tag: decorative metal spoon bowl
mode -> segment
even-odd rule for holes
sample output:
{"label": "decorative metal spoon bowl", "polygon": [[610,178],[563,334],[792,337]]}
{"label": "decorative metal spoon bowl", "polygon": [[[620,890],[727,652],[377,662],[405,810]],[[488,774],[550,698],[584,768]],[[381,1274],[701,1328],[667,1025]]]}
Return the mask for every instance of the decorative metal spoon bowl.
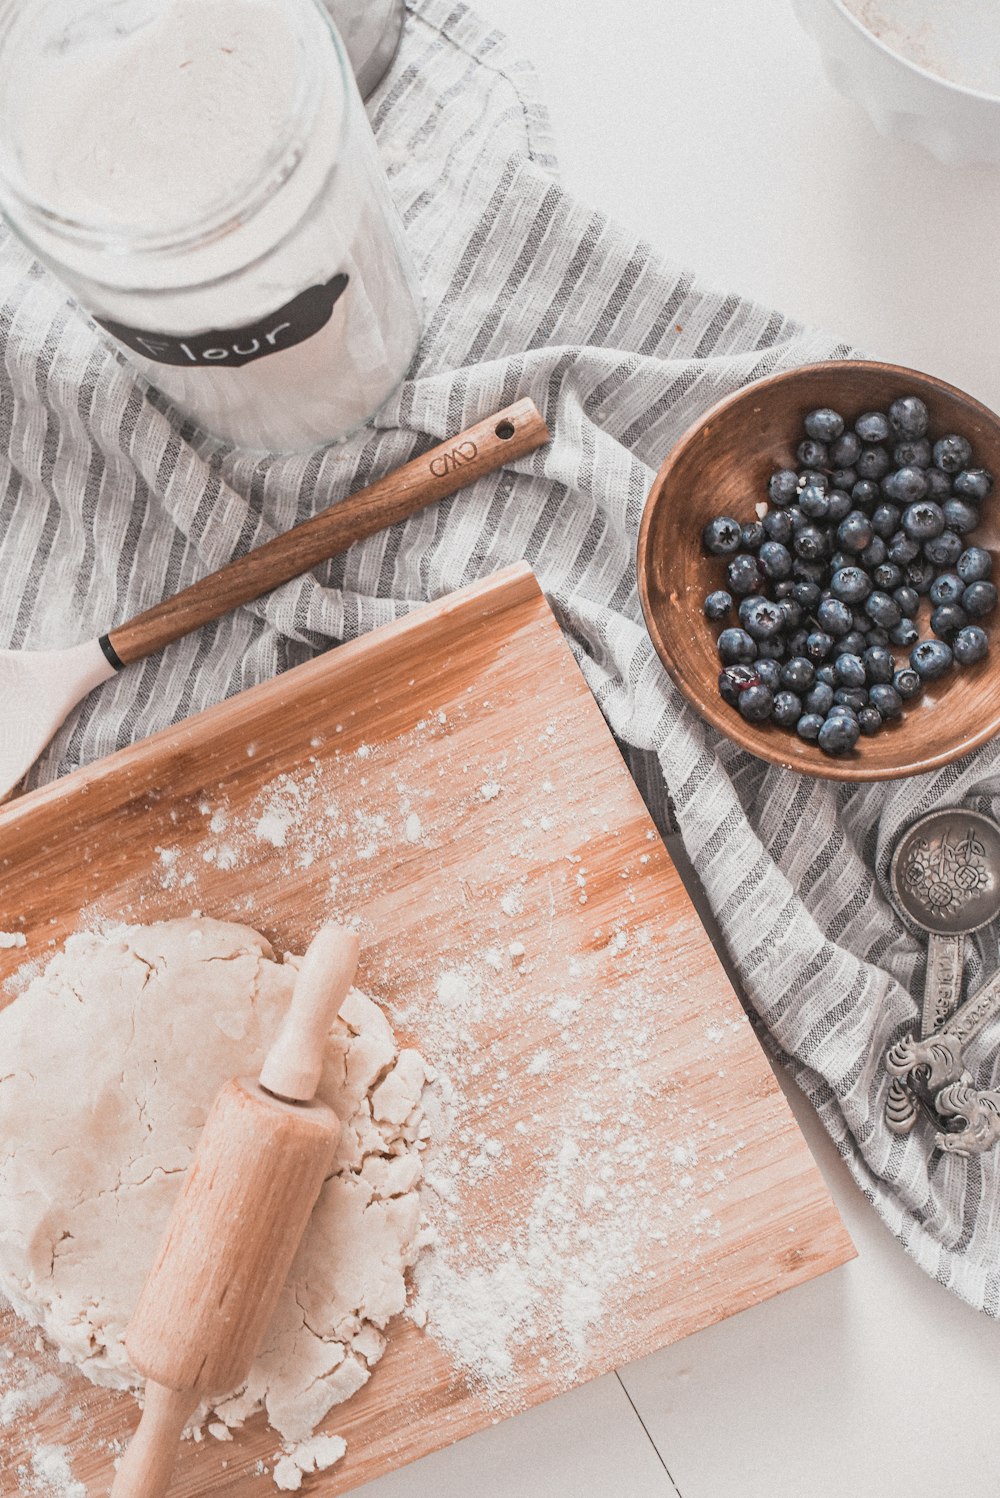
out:
{"label": "decorative metal spoon bowl", "polygon": [[[894,901],[901,915],[914,928],[928,934],[928,955],[919,1036],[928,1037],[953,1013],[961,997],[966,938],[1000,915],[1000,828],[991,818],[963,807],[949,807],[929,813],[912,824],[900,837],[893,854],[889,874]],[[886,1121],[894,1133],[907,1134],[918,1117],[918,1103],[904,1078],[896,1076],[892,1082],[886,1106]]]}

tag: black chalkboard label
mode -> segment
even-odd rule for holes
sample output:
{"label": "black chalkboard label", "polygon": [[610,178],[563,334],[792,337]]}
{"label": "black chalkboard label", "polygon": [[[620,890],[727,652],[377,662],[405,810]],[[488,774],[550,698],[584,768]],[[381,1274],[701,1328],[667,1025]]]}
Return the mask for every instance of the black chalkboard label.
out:
{"label": "black chalkboard label", "polygon": [[341,272],[322,285],[312,286],[272,313],[252,324],[182,336],[162,334],[138,329],[103,318],[95,319],[115,338],[145,358],[172,366],[236,366],[249,363],[302,342],[321,330],[330,319],[335,304],[347,286],[349,277]]}

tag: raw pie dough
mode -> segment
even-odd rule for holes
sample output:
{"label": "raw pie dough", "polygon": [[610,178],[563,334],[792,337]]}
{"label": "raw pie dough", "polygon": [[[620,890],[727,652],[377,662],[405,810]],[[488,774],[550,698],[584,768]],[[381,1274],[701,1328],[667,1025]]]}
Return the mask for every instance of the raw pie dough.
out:
{"label": "raw pie dough", "polygon": [[[74,936],[0,1018],[0,1287],[20,1314],[39,1326],[97,1384],[135,1385],[123,1344],[124,1330],[215,1092],[231,1075],[256,1074],[292,993],[296,958],[279,963],[266,939],[244,926],[195,918]],[[332,1029],[319,1093],[345,1122],[333,1176],[326,1182],[267,1338],[245,1390],[216,1405],[211,1428],[220,1437],[262,1405],[286,1446],[274,1475],[281,1487],[298,1487],[304,1471],[342,1455],[339,1438],[308,1440],[327,1411],[362,1387],[385,1347],[384,1327],[406,1302],[405,1274],[422,1246],[419,1182],[425,1125],[420,1104],[425,1069],[417,1051],[398,1049],[384,1013],[362,993],[351,990]]]}

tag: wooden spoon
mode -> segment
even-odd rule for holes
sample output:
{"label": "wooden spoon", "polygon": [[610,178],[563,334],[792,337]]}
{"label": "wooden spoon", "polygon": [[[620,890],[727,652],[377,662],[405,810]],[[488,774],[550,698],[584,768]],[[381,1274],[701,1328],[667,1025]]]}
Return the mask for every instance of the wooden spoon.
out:
{"label": "wooden spoon", "polygon": [[0,730],[0,801],[10,794],[80,699],[123,667],[148,656],[232,610],[263,595],[367,537],[398,522],[546,443],[549,430],[532,400],[525,398],[494,414],[372,484],[268,542],[97,639],[56,651],[0,651],[0,696],[4,709]]}

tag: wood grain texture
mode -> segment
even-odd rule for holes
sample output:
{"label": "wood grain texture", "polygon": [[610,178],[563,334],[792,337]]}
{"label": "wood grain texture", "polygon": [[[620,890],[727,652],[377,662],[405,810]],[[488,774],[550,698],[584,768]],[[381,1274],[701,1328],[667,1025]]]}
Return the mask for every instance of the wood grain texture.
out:
{"label": "wood grain texture", "polygon": [[[652,1020],[635,1084],[653,1151],[657,1200],[676,1192],[678,1130],[719,1167],[709,1200],[718,1235],[648,1237],[641,1266],[591,1333],[572,1381],[597,1375],[841,1264],[854,1252],[801,1135],[588,689],[528,568],[519,565],[473,586],[0,810],[0,929],[25,931],[27,950],[0,952],[0,981],[96,915],[148,921],[200,908],[212,916],[255,922],[278,948],[301,951],[322,921],[358,915],[363,939],[358,984],[390,1008],[401,1043],[426,1046],[437,974],[490,944],[523,943],[527,969],[506,978],[509,1007],[487,1005],[473,1035],[485,1058],[502,1053],[511,1081],[499,1084],[501,1102],[467,1097],[461,1127],[501,1137],[510,1167],[497,1181],[468,1182],[455,1202],[469,1243],[500,1242],[517,1231],[539,1179],[539,1163],[515,1124],[556,1132],[581,1097],[602,1108],[600,1059],[613,1041],[616,1010],[639,990]],[[499,1409],[463,1376],[433,1334],[400,1317],[370,1383],[324,1423],[349,1441],[347,1457],[330,1472],[303,1481],[308,1493],[335,1495],[557,1393],[560,1344],[545,1332],[517,1362],[515,1380]],[[309,772],[344,806],[401,817],[400,794],[417,797],[423,837],[374,839],[369,856],[296,858],[294,848],[256,844],[252,862],[232,871],[208,860],[207,807],[254,808],[276,776]],[[13,1492],[16,1471],[39,1438],[69,1443],[75,1474],[93,1498],[106,1494],[112,1460],[107,1442],[124,1439],[137,1420],[134,1403],[62,1369],[62,1392],[26,1417],[0,1455],[0,1492]],[[226,1445],[185,1443],[177,1466],[175,1497],[255,1498],[270,1489],[252,1474],[256,1460],[273,1458],[276,1439],[259,1418]],[[560,1046],[542,997],[571,983],[580,1002],[568,1046]],[[12,1317],[1,1323],[11,1349],[33,1368],[56,1366]],[[169,887],[157,849],[179,850],[169,877],[188,869],[194,883]],[[545,1075],[532,1075],[528,1061],[546,1044],[559,1060]],[[623,1213],[631,1210],[633,1182],[626,1164],[614,1186]],[[509,918],[502,898],[515,880],[521,909]]]}
{"label": "wood grain texture", "polygon": [[273,1313],[310,1215],[329,1171],[340,1135],[340,1122],[332,1109],[319,1102],[292,1104],[270,1096],[251,1078],[234,1078],[220,1091],[204,1125],[197,1150],[175,1202],[167,1230],[126,1331],[126,1345],[136,1370],[161,1385],[206,1396],[225,1394],[245,1382]]}
{"label": "wood grain texture", "polygon": [[[928,406],[932,436],[960,433],[972,442],[978,463],[1000,475],[1000,418],[972,397],[929,375],[890,364],[861,361],[834,361],[803,367],[756,382],[718,403],[687,431],[661,467],[649,494],[640,532],[637,565],[640,593],[648,629],[661,660],[689,701],[712,725],[761,759],[808,774],[843,781],[882,780],[923,773],[938,768],[993,738],[1000,729],[1000,653],[996,644],[981,664],[951,671],[904,708],[904,715],[871,738],[862,737],[852,755],[830,759],[818,747],[773,724],[751,725],[720,698],[717,684],[720,666],[715,644],[720,627],[705,619],[701,608],[706,593],[725,585],[723,562],[704,553],[700,535],[708,519],[728,513],[745,524],[757,518],[754,505],[767,498],[767,482],[774,469],[797,466],[795,448],[804,435],[802,421],[809,410],[828,405],[851,421],[867,410],[882,409],[901,394],[916,393]],[[983,503],[983,524],[969,540],[998,553],[1000,530],[995,517],[1000,495]],[[925,599],[919,621],[923,636],[930,637]]]}
{"label": "wood grain texture", "polygon": [[373,484],[334,505],[109,632],[108,641],[123,665],[135,662],[344,551],[365,538],[387,528],[549,441],[549,432],[533,401],[526,397],[438,445]]}

